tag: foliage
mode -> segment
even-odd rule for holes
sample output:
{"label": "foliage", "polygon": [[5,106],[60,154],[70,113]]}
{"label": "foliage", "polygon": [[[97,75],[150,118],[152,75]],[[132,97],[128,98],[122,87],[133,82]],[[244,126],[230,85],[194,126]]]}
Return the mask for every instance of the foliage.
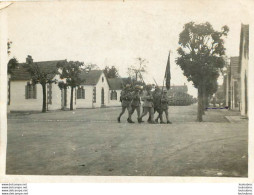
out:
{"label": "foliage", "polygon": [[111,67],[106,66],[104,70],[103,71],[106,77],[109,78],[118,78],[119,76],[118,70],[117,70],[115,66],[111,66]]}
{"label": "foliage", "polygon": [[130,77],[136,80],[136,81],[140,80],[140,81],[144,82],[143,79],[143,74],[147,72],[146,70],[148,61],[145,59],[140,58],[142,57],[138,57],[137,59],[136,57],[137,63],[136,65],[131,65],[128,69],[127,73],[129,76]]}
{"label": "foliage", "polygon": [[10,59],[8,63],[8,74],[12,74],[14,69],[18,66],[18,60],[14,57]]}

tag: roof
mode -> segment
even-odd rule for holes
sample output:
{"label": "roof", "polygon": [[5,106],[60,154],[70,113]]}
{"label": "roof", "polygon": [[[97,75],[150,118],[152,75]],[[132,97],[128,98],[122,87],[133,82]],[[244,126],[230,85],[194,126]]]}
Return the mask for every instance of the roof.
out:
{"label": "roof", "polygon": [[236,57],[231,57],[230,60],[230,67],[231,75],[232,77],[238,79],[236,78],[240,78],[240,75],[238,71],[239,69],[239,58],[238,56]]}
{"label": "roof", "polygon": [[[176,92],[182,92],[187,93],[188,89],[187,85],[179,85],[177,86],[173,85],[172,87],[172,84],[169,91]],[[159,87],[162,89],[162,86]],[[166,88],[165,85],[164,88]]]}
{"label": "roof", "polygon": [[123,86],[123,80],[120,78],[108,78],[108,80],[109,86],[111,90],[121,90]]}
{"label": "roof", "polygon": [[80,77],[82,79],[84,79],[84,82],[81,84],[86,85],[96,85],[100,77],[103,72],[102,70],[90,70],[89,72],[85,71],[81,72]]}
{"label": "roof", "polygon": [[[11,77],[11,80],[29,80],[31,79],[31,75],[30,74],[25,66],[28,65],[25,63],[19,63],[17,67],[12,71],[13,73]],[[52,73],[51,77],[54,77],[55,75],[54,71],[58,69],[57,68],[56,66],[58,62],[65,61],[63,60],[58,60],[54,61],[46,61],[34,62],[34,64],[37,64],[43,72],[45,72]]]}

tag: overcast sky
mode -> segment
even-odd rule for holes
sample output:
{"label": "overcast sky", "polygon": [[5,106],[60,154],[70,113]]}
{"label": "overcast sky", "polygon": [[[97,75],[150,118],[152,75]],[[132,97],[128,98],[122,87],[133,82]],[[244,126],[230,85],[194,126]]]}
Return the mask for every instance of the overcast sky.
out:
{"label": "overcast sky", "polygon": [[43,2],[25,3],[23,2],[15,3],[8,8],[8,37],[13,43],[11,50],[11,56],[17,57],[20,62],[24,62],[27,55],[31,55],[35,61],[58,60],[66,59],[69,60],[78,60],[87,63],[96,63],[101,69],[108,65],[117,67],[122,77],[127,76],[127,67],[136,63],[135,58],[139,57],[144,58],[149,61],[145,81],[148,83],[153,83],[153,77],[161,86],[165,70],[169,50],[171,50],[171,81],[172,85],[182,85],[185,83],[188,85],[189,93],[196,96],[196,90],[192,87],[192,83],[188,83],[181,70],[175,63],[175,59],[177,55],[179,33],[183,30],[183,25],[188,22],[193,21],[198,23],[209,21],[217,31],[224,25],[229,25],[230,31],[225,45],[227,50],[227,56],[239,56],[239,50],[240,28],[241,23],[248,23],[249,16],[247,7],[241,3],[231,3],[235,1],[224,1],[224,3],[214,3],[217,1],[208,1],[205,3],[202,1],[181,1],[112,1],[104,2],[100,1],[72,2]]}

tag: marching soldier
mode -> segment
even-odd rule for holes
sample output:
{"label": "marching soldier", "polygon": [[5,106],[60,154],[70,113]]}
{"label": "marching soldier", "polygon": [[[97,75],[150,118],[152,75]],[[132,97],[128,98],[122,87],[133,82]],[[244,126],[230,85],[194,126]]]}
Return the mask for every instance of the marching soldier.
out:
{"label": "marching soldier", "polygon": [[169,99],[167,95],[167,91],[165,90],[163,90],[163,95],[161,97],[160,109],[158,110],[159,114],[155,121],[158,122],[159,117],[160,119],[160,123],[163,124],[164,124],[163,117],[163,113],[164,111],[166,116],[167,122],[167,124],[173,124],[169,121],[168,112]]}
{"label": "marching soldier", "polygon": [[130,123],[134,123],[131,118],[133,113],[134,113],[135,109],[137,111],[138,119],[140,118],[140,93],[141,87],[137,85],[136,84],[134,91],[134,93],[132,95],[132,100],[130,104],[131,108],[130,109],[129,116],[127,120]]}
{"label": "marching soldier", "polygon": [[131,87],[130,89],[131,85],[129,84],[128,83],[124,89],[123,89],[121,93],[120,100],[122,104],[122,110],[117,119],[118,122],[120,123],[121,116],[124,114],[126,109],[127,109],[129,115],[130,109],[130,104],[132,99],[131,92]]}
{"label": "marching soldier", "polygon": [[155,123],[154,120],[154,108],[153,99],[153,95],[151,91],[152,87],[151,85],[147,85],[146,90],[143,97],[144,102],[143,107],[143,112],[141,116],[140,118],[139,116],[138,122],[141,123],[142,121],[142,117],[143,117],[149,112],[150,119],[150,123]]}

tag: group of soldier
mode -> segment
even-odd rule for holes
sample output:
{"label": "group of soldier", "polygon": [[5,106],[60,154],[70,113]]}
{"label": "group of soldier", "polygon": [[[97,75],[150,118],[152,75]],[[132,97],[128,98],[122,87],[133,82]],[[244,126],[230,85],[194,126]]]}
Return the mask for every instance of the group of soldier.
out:
{"label": "group of soldier", "polygon": [[[127,84],[121,93],[120,99],[122,106],[122,110],[117,119],[117,120],[120,124],[121,120],[121,116],[125,113],[126,109],[128,112],[128,117],[127,121],[130,123],[134,123],[132,119],[132,116],[136,109],[137,115],[138,116],[137,121],[140,123],[145,122],[141,119],[149,113],[149,115],[148,122],[152,124],[158,123],[160,119],[161,124],[165,123],[163,120],[163,114],[164,112],[166,116],[167,124],[172,124],[169,120],[168,115],[168,111],[169,99],[167,94],[167,90],[161,90],[158,86],[157,88],[156,86],[154,91],[152,91],[152,85],[146,85],[143,90],[142,86],[137,85],[133,86],[129,84]],[[154,114],[158,111],[158,115],[156,119],[154,119]],[[141,101],[143,101],[143,103],[142,107],[143,109],[141,114],[141,112]]]}

